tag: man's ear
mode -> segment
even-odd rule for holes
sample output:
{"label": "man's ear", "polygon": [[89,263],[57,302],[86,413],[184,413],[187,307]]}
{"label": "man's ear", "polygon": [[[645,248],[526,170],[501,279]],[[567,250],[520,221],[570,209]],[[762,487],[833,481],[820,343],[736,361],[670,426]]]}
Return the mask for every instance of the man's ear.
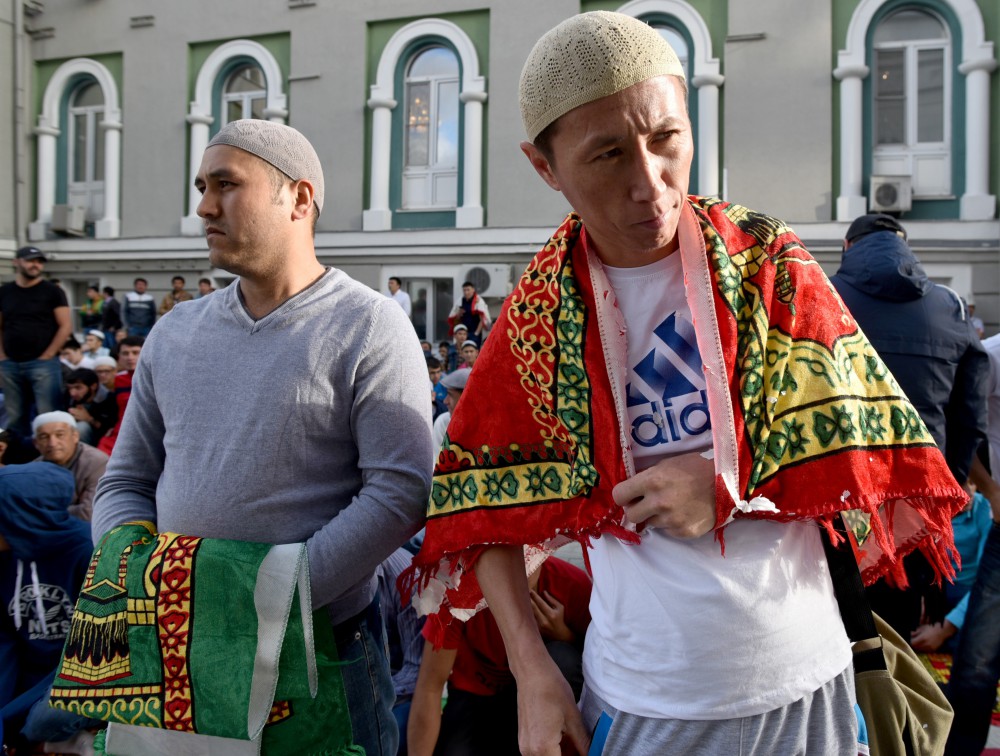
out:
{"label": "man's ear", "polygon": [[292,219],[297,220],[308,219],[311,215],[315,192],[313,184],[305,178],[292,183],[291,188],[293,196],[293,206]]}
{"label": "man's ear", "polygon": [[525,141],[520,144],[520,148],[540,177],[553,189],[561,192],[561,188],[554,174],[550,162],[540,149],[531,142]]}

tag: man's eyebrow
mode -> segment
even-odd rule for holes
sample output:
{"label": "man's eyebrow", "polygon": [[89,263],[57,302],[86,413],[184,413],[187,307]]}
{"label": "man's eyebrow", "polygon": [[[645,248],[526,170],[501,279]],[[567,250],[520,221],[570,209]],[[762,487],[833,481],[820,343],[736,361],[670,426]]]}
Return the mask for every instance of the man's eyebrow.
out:
{"label": "man's eyebrow", "polygon": [[[226,180],[234,178],[237,175],[232,170],[223,167],[211,171],[204,175],[206,178],[215,179],[221,179]],[[195,178],[194,182],[196,186],[201,182],[203,184],[206,180],[199,175]]]}

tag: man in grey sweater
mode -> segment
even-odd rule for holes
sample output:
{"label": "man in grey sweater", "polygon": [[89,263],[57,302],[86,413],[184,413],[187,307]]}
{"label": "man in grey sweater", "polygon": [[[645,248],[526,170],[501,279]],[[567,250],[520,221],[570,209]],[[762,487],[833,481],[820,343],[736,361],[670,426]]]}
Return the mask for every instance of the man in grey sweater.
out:
{"label": "man in grey sweater", "polygon": [[311,144],[295,129],[260,120],[240,120],[226,125],[207,147],[195,184],[203,196],[197,212],[204,220],[210,263],[240,276],[234,283],[212,296],[180,303],[154,327],[143,349],[118,442],[94,503],[94,540],[126,520],[154,520],[159,530],[206,537],[275,543],[307,543],[313,607],[327,607],[343,661],[343,673],[355,739],[370,754],[396,754],[392,684],[384,654],[381,620],[376,599],[375,567],[421,527],[430,485],[432,452],[424,357],[411,324],[397,304],[316,260],[312,234],[324,197],[323,172]]}

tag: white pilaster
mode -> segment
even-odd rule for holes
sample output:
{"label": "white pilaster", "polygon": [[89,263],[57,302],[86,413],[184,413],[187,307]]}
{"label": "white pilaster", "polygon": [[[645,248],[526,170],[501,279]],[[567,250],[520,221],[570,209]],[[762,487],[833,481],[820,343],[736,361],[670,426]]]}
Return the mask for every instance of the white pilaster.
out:
{"label": "white pilaster", "polygon": [[363,211],[363,231],[390,230],[392,225],[392,214],[389,204],[391,141],[391,111],[398,104],[392,97],[382,96],[369,98],[368,107],[372,109],[372,141],[370,191],[369,208]]}
{"label": "white pilaster", "polygon": [[997,60],[984,57],[972,62],[965,62],[959,66],[959,72],[966,76],[966,190],[960,201],[960,220],[988,220],[994,217],[996,209],[996,196],[988,194],[989,168],[991,161],[989,137],[990,117],[990,73],[997,68]]}
{"label": "white pilaster", "polygon": [[122,124],[120,111],[107,111],[99,126],[103,131],[105,164],[104,169],[104,215],[95,224],[95,238],[100,239],[119,238],[121,225],[120,212],[121,158],[120,152]]}
{"label": "white pilaster", "polygon": [[30,241],[40,241],[46,238],[48,227],[52,218],[52,210],[55,203],[56,185],[56,141],[61,132],[55,125],[49,125],[44,116],[39,116],[39,126],[35,130],[38,162],[36,176],[37,189],[36,194],[37,213],[36,220],[29,225],[28,235]]}
{"label": "white pilaster", "polygon": [[209,130],[214,118],[209,114],[198,112],[197,103],[192,102],[191,107],[191,113],[186,117],[190,127],[189,132],[190,138],[189,169],[187,190],[188,194],[188,201],[187,214],[181,221],[181,233],[185,236],[197,236],[203,233],[203,224],[197,213],[197,208],[200,201],[200,195],[194,187],[193,183],[201,164],[202,157],[209,140]]}
{"label": "white pilaster", "polygon": [[692,76],[691,83],[697,90],[698,102],[698,194],[705,196],[720,196],[719,171],[720,164],[719,155],[719,89],[724,81],[724,77],[718,74]]}
{"label": "white pilaster", "polygon": [[840,66],[832,73],[840,82],[840,121],[841,131],[840,194],[836,202],[836,216],[838,221],[851,221],[867,212],[867,204],[862,185],[863,175],[862,152],[863,143],[862,126],[863,104],[862,100],[863,80],[869,73],[868,66]]}
{"label": "white pilaster", "polygon": [[456,228],[473,228],[482,227],[484,218],[481,196],[483,139],[482,134],[482,120],[483,104],[487,98],[485,91],[463,91],[460,96],[460,100],[464,105],[464,141],[465,159],[463,171],[463,203],[456,211]]}

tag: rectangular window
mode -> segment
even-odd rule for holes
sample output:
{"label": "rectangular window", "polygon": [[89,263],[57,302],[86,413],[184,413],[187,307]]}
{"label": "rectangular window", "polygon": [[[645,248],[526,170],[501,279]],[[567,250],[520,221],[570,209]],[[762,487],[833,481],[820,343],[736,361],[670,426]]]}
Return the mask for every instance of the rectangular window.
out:
{"label": "rectangular window", "polygon": [[84,182],[88,181],[87,170],[87,151],[88,147],[87,116],[84,112],[73,116],[73,133],[74,137],[73,152],[73,174],[72,181],[77,182]]}
{"label": "rectangular window", "polygon": [[905,87],[904,50],[877,50],[875,54],[875,77],[874,84],[875,126],[876,130],[875,141],[877,145],[906,143],[905,118]]}
{"label": "rectangular window", "polygon": [[917,143],[938,143],[944,141],[944,50],[919,50],[917,54],[918,58],[917,73]]}
{"label": "rectangular window", "polygon": [[457,81],[446,81],[439,84],[437,123],[437,146],[436,165],[440,167],[458,167],[458,157],[459,85]]}

